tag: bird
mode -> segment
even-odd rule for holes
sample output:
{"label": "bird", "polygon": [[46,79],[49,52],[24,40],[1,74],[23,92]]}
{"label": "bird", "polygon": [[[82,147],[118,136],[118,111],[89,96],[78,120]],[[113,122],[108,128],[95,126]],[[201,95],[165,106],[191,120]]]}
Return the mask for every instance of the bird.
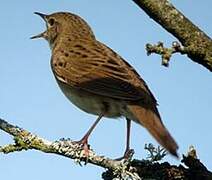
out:
{"label": "bird", "polygon": [[76,142],[83,145],[85,152],[88,152],[89,147],[88,142],[88,138],[96,126],[103,117],[112,118],[125,118],[127,126],[126,145],[123,158],[125,158],[130,151],[130,130],[132,121],[139,124],[148,130],[148,131],[157,141],[161,145],[173,156],[178,157],[177,151],[178,145],[165,126],[162,121],[157,107],[158,103],[146,83],[132,66],[117,53],[103,43],[98,41],[93,31],[87,22],[78,15],[68,12],[57,12],[50,14],[44,14],[36,11],[35,14],[40,16],[46,22],[46,30],[39,34],[31,37],[31,39],[42,38],[48,41],[52,53],[51,58],[51,68],[58,85],[66,97],[76,106],[80,109],[86,112],[97,116],[96,120],[90,128],[82,138],[82,139]]}

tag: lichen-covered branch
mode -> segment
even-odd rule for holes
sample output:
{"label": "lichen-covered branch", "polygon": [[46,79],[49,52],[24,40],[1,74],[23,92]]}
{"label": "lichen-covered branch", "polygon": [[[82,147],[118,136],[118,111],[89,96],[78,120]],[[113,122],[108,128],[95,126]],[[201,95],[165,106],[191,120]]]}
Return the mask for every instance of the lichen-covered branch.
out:
{"label": "lichen-covered branch", "polygon": [[47,153],[52,153],[57,154],[75,160],[80,166],[83,161],[85,164],[90,163],[100,167],[106,168],[108,170],[101,175],[104,180],[119,180],[127,179],[131,180],[152,179],[169,179],[169,180],[178,178],[179,179],[194,179],[197,177],[204,180],[205,177],[212,178],[212,174],[207,169],[196,157],[196,153],[193,148],[188,155],[183,157],[183,162],[190,168],[185,168],[181,165],[179,166],[171,165],[167,162],[163,163],[158,163],[157,161],[162,159],[166,153],[163,148],[156,148],[151,145],[146,145],[144,149],[148,150],[149,154],[148,160],[132,160],[132,153],[129,157],[129,159],[115,160],[102,156],[97,155],[93,150],[89,150],[89,156],[86,158],[84,153],[83,146],[72,141],[68,139],[62,139],[57,141],[51,142],[17,126],[10,124],[4,120],[0,118],[0,129],[4,131],[13,136],[14,140],[14,144],[4,145],[6,146],[0,146],[0,152],[7,154],[17,151],[28,150],[33,149],[41,151]]}
{"label": "lichen-covered branch", "polygon": [[131,159],[132,155],[126,160],[120,160],[122,161],[115,160],[102,156],[97,155],[94,151],[90,149],[89,152],[89,157],[86,158],[84,153],[83,146],[80,145],[68,139],[69,140],[62,139],[58,141],[51,142],[45,139],[31,133],[17,126],[10,124],[4,120],[0,118],[0,129],[1,129],[9,134],[13,136],[15,142],[16,143],[7,145],[0,147],[0,152],[6,153],[10,153],[16,151],[35,149],[46,153],[52,153],[64,156],[72,159],[79,163],[81,166],[81,162],[94,164],[95,165],[112,170],[114,173],[114,175],[122,177],[124,176],[132,179],[136,179],[137,176],[136,173],[131,170],[130,170],[128,166]]}
{"label": "lichen-covered branch", "polygon": [[184,48],[184,52],[189,58],[198,63],[202,65],[211,71],[212,71],[212,41],[210,37],[208,36],[196,26],[178,10],[172,5],[170,1],[166,0],[132,0],[141,8],[153,19],[169,32],[173,35],[180,41]]}
{"label": "lichen-covered branch", "polygon": [[187,52],[185,47],[181,46],[178,42],[174,42],[173,41],[172,46],[173,47],[169,48],[164,47],[163,43],[162,42],[158,42],[158,44],[154,45],[148,44],[146,45],[147,55],[149,55],[153,53],[155,53],[161,55],[162,59],[162,65],[166,67],[170,66],[169,65],[169,63],[171,56],[175,53],[187,54],[185,53]]}

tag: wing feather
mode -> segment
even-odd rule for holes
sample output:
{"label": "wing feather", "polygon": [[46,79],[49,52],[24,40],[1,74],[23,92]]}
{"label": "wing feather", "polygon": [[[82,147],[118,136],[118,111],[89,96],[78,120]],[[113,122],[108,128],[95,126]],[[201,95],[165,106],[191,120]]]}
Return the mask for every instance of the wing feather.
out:
{"label": "wing feather", "polygon": [[73,87],[82,89],[91,93],[124,100],[132,100],[134,101],[142,99],[149,99],[155,103],[157,102],[144,81],[132,67],[127,62],[111,49],[101,43],[97,41],[97,42],[76,43],[72,45],[71,51],[69,50],[65,51],[64,47],[52,56],[52,68],[55,75],[58,80],[62,81],[68,85]]}

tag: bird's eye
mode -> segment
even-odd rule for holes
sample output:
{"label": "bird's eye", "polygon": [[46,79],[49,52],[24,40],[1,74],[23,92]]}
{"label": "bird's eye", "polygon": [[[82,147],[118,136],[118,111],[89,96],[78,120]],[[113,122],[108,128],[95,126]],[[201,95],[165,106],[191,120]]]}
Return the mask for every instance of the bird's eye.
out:
{"label": "bird's eye", "polygon": [[56,21],[52,18],[50,18],[48,22],[50,26],[53,26],[55,22]]}

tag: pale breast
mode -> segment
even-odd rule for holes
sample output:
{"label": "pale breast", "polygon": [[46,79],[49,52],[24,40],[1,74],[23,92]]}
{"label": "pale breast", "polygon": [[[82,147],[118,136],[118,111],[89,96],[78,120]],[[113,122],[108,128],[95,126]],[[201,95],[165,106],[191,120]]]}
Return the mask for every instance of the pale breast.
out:
{"label": "pale breast", "polygon": [[105,97],[100,96],[86,92],[83,90],[73,88],[59,81],[57,81],[59,86],[67,98],[75,105],[82,110],[88,113],[96,115],[100,115],[101,113],[105,112],[105,116],[108,117],[113,118],[120,117],[122,113],[121,113],[123,108],[121,103],[117,100],[112,99]]}

